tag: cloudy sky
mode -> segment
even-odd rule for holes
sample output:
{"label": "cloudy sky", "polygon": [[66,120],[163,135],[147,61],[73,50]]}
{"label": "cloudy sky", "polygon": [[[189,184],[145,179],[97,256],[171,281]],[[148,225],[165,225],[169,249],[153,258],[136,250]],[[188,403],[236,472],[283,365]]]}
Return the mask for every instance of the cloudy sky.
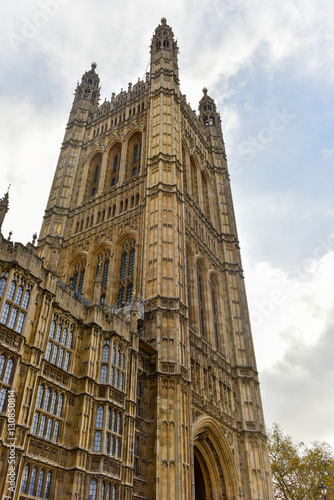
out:
{"label": "cloudy sky", "polygon": [[334,287],[334,195],[333,191],[334,163],[334,4],[329,0],[252,0],[171,0],[167,2],[125,0],[121,2],[82,0],[16,0],[3,7],[0,23],[0,58],[2,77],[0,81],[0,197],[10,184],[10,211],[4,223],[3,235],[13,231],[12,240],[26,242],[39,230],[77,81],[95,60],[101,80],[103,100],[145,75],[149,60],[150,39],[162,16],[166,17],[178,40],[181,89],[195,110],[205,85],[221,111],[237,220],[266,419],[269,426],[274,420],[296,439],[305,441],[326,440],[334,444]]}

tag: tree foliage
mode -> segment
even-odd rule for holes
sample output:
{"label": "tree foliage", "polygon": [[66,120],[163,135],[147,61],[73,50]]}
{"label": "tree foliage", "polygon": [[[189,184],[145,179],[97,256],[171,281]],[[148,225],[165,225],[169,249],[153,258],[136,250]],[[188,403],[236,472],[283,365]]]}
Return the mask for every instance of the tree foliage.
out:
{"label": "tree foliage", "polygon": [[315,442],[308,446],[301,442],[297,443],[290,435],[284,435],[282,428],[278,424],[274,424],[268,432],[268,443],[273,479],[275,496],[276,500],[319,500],[324,498],[319,493],[319,487],[321,479],[328,488],[327,500],[334,500],[334,457],[333,450],[329,443],[325,442]]}

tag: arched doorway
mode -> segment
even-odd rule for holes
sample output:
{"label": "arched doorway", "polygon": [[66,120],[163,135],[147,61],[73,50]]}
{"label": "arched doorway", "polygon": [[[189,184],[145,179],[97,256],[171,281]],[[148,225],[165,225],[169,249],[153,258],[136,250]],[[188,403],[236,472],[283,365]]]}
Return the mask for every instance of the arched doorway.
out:
{"label": "arched doorway", "polygon": [[222,427],[213,419],[207,416],[203,416],[195,423],[193,431],[194,461],[194,476],[195,500],[223,500],[227,498],[232,498],[238,496],[238,482],[237,471],[230,448],[223,431]]}
{"label": "arched doorway", "polygon": [[[205,500],[206,498],[206,491],[205,484],[204,475],[206,475],[206,471],[203,473],[200,461],[197,456],[198,454],[198,450],[196,451],[195,449],[194,454],[194,465],[195,487],[195,500]],[[203,467],[203,462],[202,465]]]}

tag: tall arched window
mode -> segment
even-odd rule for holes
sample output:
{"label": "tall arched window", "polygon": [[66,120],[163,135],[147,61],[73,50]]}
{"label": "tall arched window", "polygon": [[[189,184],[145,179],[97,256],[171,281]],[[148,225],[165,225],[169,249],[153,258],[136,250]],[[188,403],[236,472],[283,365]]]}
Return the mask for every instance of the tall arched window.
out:
{"label": "tall arched window", "polygon": [[113,186],[117,185],[119,177],[120,166],[121,158],[121,147],[122,149],[121,143],[118,143],[113,146],[109,152],[108,157],[107,164],[107,168],[104,185],[104,190],[108,189]]}
{"label": "tall arched window", "polygon": [[93,480],[91,480],[89,488],[89,495],[88,500],[96,500],[97,488],[97,482],[94,478]]}
{"label": "tall arched window", "polygon": [[194,308],[194,298],[193,294],[194,286],[192,271],[192,258],[190,253],[187,248],[187,254],[186,252],[187,257],[186,261],[187,279],[187,287],[186,291],[187,293],[188,313],[189,319],[189,323],[192,327],[196,322],[195,318],[196,314]]}
{"label": "tall arched window", "polygon": [[8,301],[9,300],[13,300],[14,295],[16,287],[16,282],[14,281],[12,281],[9,288],[7,296]]}
{"label": "tall arched window", "polygon": [[190,167],[192,191],[192,196],[194,200],[197,204],[199,203],[198,186],[197,172],[197,168],[193,158],[191,156],[190,158]]}
{"label": "tall arched window", "polygon": [[17,291],[16,294],[14,302],[16,304],[20,304],[21,299],[23,292],[23,287],[21,286],[19,286]]}
{"label": "tall arched window", "polygon": [[39,473],[39,478],[37,487],[36,496],[38,497],[42,497],[42,491],[44,479],[45,474],[44,470],[41,470],[40,475]]}
{"label": "tall arched window", "polygon": [[0,381],[2,378],[2,374],[4,367],[6,358],[4,354],[3,353],[0,357]]}
{"label": "tall arched window", "polygon": [[130,178],[134,176],[139,174],[141,165],[142,140],[142,135],[140,132],[136,132],[130,139],[127,146],[127,156],[126,167],[125,178]]}
{"label": "tall arched window", "polygon": [[43,494],[44,499],[48,500],[50,496],[51,485],[52,477],[52,473],[50,472],[48,472],[46,479],[44,491],[44,496]]}
{"label": "tall arched window", "polygon": [[210,210],[209,197],[208,182],[206,177],[204,173],[202,172],[201,171],[202,191],[203,197],[203,201],[204,207],[203,207],[205,215],[208,217],[210,217]]}
{"label": "tall arched window", "polygon": [[72,287],[73,289],[81,294],[82,293],[85,275],[85,271],[86,263],[85,259],[80,259],[75,263],[72,281]]}
{"label": "tall arched window", "polygon": [[13,359],[9,359],[7,364],[3,380],[4,383],[8,385],[10,381],[13,365],[14,364]]}
{"label": "tall arched window", "polygon": [[135,265],[135,244],[134,240],[126,240],[123,244],[121,249],[120,272],[119,286],[118,299],[118,305],[120,306],[124,303],[132,303],[133,289],[133,281]]}
{"label": "tall arched window", "polygon": [[37,467],[34,467],[32,471],[31,478],[30,477],[30,482],[29,486],[28,495],[34,495],[36,482],[37,476]]}
{"label": "tall arched window", "polygon": [[213,324],[214,332],[214,337],[217,350],[218,349],[220,349],[220,341],[219,320],[218,312],[217,299],[218,301],[217,287],[215,282],[213,278],[211,278],[210,289],[211,287],[211,295]]}
{"label": "tall arched window", "polygon": [[[96,274],[95,279],[101,283],[100,300],[100,306],[104,307],[106,300],[108,285],[109,272],[110,264],[110,252],[109,248],[104,248],[97,254],[96,261]],[[102,278],[102,283],[101,281]]]}
{"label": "tall arched window", "polygon": [[40,385],[38,394],[36,406],[37,408],[41,408],[42,407],[42,403],[44,394],[44,385]]}
{"label": "tall arched window", "polygon": [[97,193],[101,167],[102,161],[102,153],[97,153],[92,159],[89,164],[84,198],[87,199],[93,196]]}
{"label": "tall arched window", "polygon": [[1,273],[0,284],[0,297],[2,297],[5,287],[7,281],[8,273],[9,272],[3,272]]}
{"label": "tall arched window", "polygon": [[186,152],[184,146],[182,144],[182,159],[183,177],[183,189],[186,191],[188,191],[187,171]]}
{"label": "tall arched window", "polygon": [[204,274],[202,269],[200,265],[198,265],[197,268],[197,278],[198,300],[199,322],[200,332],[203,337],[207,336],[206,335],[206,331],[205,304],[205,290],[204,277],[203,279]]}
{"label": "tall arched window", "polygon": [[112,500],[116,500],[116,493],[117,495],[116,485],[113,485],[112,492]]}
{"label": "tall arched window", "polygon": [[22,481],[21,489],[21,493],[26,493],[27,491],[28,481],[30,469],[29,465],[26,465],[26,466],[24,470]]}

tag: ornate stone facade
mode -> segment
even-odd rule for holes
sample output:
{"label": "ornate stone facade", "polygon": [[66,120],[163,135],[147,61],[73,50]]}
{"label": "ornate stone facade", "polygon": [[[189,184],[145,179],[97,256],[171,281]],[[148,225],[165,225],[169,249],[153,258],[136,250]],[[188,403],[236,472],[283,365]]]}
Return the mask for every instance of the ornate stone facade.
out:
{"label": "ornate stone facade", "polygon": [[[0,272],[0,430],[1,442],[0,489],[4,498],[27,499],[31,498],[109,500],[153,500],[218,499],[273,500],[271,478],[262,408],[220,118],[213,100],[204,88],[198,115],[191,109],[179,88],[178,49],[172,30],[163,18],[151,41],[151,68],[146,77],[99,106],[99,79],[94,62],[77,87],[37,246],[14,244],[1,237]],[[8,490],[10,447],[8,438],[9,390],[16,392],[15,464],[16,488],[13,494]]]}

